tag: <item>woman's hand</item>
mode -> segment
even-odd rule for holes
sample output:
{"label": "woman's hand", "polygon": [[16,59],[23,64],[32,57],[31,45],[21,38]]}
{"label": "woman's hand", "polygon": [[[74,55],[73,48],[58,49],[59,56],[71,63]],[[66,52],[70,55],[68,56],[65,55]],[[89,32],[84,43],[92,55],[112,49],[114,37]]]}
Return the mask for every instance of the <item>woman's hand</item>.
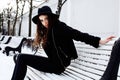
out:
{"label": "woman's hand", "polygon": [[112,38],[115,38],[115,36],[109,36],[109,37],[103,40],[101,40],[100,39],[99,44],[102,44],[103,45],[112,40]]}

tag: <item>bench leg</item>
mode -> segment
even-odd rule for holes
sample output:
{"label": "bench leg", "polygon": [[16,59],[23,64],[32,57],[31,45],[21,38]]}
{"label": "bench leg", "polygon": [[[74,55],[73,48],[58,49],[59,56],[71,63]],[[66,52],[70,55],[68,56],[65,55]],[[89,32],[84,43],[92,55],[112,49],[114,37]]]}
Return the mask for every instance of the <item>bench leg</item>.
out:
{"label": "bench leg", "polygon": [[[6,52],[6,55],[9,56],[9,52],[12,51],[13,51],[14,55],[16,50],[15,48],[7,47],[6,47],[4,52]],[[21,51],[20,49],[19,52]]]}
{"label": "bench leg", "polygon": [[9,51],[12,49],[10,47],[6,47],[5,50],[7,56],[9,56]]}

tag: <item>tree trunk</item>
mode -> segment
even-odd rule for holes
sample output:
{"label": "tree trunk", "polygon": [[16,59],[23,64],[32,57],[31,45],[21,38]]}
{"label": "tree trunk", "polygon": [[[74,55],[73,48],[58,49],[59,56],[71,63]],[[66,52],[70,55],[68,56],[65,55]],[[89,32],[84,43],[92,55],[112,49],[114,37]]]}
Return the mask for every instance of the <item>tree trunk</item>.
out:
{"label": "tree trunk", "polygon": [[9,7],[7,10],[7,21],[8,19],[7,23],[8,27],[8,31],[7,34],[10,35],[10,13],[11,9]]}
{"label": "tree trunk", "polygon": [[10,35],[10,15],[8,13],[8,35]]}
{"label": "tree trunk", "polygon": [[32,3],[33,0],[30,0],[30,5],[29,18],[29,31],[28,36],[31,37],[31,26],[32,22],[31,24],[32,14],[32,5],[33,1]]}
{"label": "tree trunk", "polygon": [[58,4],[56,14],[60,16],[61,11],[63,4],[68,0],[61,1],[63,0],[58,0]]}
{"label": "tree trunk", "polygon": [[19,30],[18,34],[20,37],[21,33],[21,29],[23,18],[23,13],[25,4],[25,0],[24,1],[24,3],[22,7],[21,16],[21,20],[19,26]]}
{"label": "tree trunk", "polygon": [[0,33],[2,30],[2,21],[3,17],[2,19],[2,13],[0,13]]}
{"label": "tree trunk", "polygon": [[18,0],[16,0],[17,10],[16,9],[16,14],[13,26],[13,30],[12,34],[14,37],[15,33],[15,28],[17,20],[18,12]]}
{"label": "tree trunk", "polygon": [[2,29],[3,27],[3,23],[4,21],[3,16],[3,12],[2,15]]}

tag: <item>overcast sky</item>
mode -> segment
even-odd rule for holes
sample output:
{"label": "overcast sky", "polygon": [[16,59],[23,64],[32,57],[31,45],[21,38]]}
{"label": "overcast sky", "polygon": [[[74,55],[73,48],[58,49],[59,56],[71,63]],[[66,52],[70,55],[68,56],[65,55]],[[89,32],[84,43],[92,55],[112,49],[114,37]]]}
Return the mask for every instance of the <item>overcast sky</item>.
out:
{"label": "overcast sky", "polygon": [[0,12],[4,7],[5,9],[8,5],[8,4],[12,2],[13,4],[15,0],[0,0],[0,4],[1,2],[0,7]]}
{"label": "overcast sky", "polygon": [[[1,2],[0,7],[0,13],[4,8],[8,8],[8,5],[9,3],[10,5],[9,6],[13,6],[12,7],[16,5],[16,4],[15,0],[0,0],[0,4]],[[33,2],[33,5],[37,5],[36,6],[40,4],[42,2],[40,1],[45,1],[43,0],[37,0]],[[28,7],[29,9],[28,5],[30,4],[26,3],[25,10],[26,11],[28,11]],[[16,7],[13,8],[16,9]]]}

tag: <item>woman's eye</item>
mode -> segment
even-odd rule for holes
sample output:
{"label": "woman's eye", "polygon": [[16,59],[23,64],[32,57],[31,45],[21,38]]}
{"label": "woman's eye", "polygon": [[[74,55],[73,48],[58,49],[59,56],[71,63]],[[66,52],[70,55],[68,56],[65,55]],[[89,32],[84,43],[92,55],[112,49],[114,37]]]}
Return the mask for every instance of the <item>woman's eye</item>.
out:
{"label": "woman's eye", "polygon": [[43,22],[43,20],[39,20],[42,22]]}

